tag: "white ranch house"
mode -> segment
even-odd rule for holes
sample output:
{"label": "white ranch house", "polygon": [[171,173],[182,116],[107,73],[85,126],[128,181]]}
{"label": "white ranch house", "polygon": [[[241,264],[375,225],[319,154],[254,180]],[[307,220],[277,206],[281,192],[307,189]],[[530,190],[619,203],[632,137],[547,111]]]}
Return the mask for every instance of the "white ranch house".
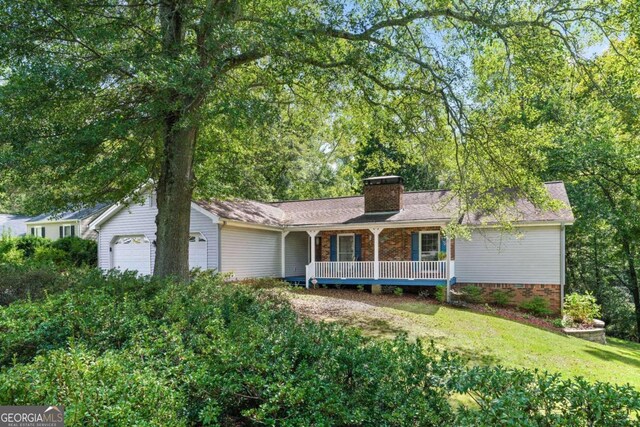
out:
{"label": "white ranch house", "polygon": [[[564,285],[564,228],[574,221],[563,182],[545,183],[551,197],[564,203],[565,208],[556,212],[540,211],[526,201],[519,202],[515,219],[516,233],[506,233],[488,219],[472,215],[456,218],[471,228],[471,239],[447,239],[441,230],[456,216],[456,199],[446,190],[404,192],[402,177],[370,177],[365,183],[363,196],[267,203],[246,200],[224,201],[192,201],[189,257],[190,267],[231,273],[235,278],[274,277],[305,284],[371,285],[374,291],[382,285],[459,287],[474,284],[489,293],[496,289],[509,289],[513,294],[515,303],[537,295],[546,298],[555,311],[561,308]],[[142,274],[152,274],[154,265],[157,211],[153,192],[148,192],[141,203],[123,203],[112,206],[91,223],[90,227],[98,233],[99,265],[102,269],[136,270]]]}

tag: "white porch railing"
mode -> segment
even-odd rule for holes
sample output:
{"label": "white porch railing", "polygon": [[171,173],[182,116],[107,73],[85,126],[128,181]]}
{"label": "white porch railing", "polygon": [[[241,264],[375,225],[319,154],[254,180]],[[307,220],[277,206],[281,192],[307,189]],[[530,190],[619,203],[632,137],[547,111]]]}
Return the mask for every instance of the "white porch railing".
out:
{"label": "white porch railing", "polygon": [[356,261],[352,262],[317,262],[307,265],[306,272],[307,277],[314,277],[320,279],[421,279],[447,280],[454,277],[454,261],[450,261],[449,266],[449,270],[447,270],[447,261],[379,261],[377,270],[378,276],[376,278],[376,262],[372,261]]}
{"label": "white porch railing", "polygon": [[374,278],[374,261],[355,261],[353,262],[315,262],[315,277],[318,278],[344,279],[349,278],[366,279],[370,279]]}
{"label": "white porch railing", "polygon": [[389,279],[447,279],[447,261],[380,261],[380,278]]}

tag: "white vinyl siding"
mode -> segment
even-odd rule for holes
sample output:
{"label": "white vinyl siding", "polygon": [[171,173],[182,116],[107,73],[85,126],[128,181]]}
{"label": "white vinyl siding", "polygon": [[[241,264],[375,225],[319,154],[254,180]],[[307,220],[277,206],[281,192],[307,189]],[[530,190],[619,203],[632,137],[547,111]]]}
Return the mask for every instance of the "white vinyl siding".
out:
{"label": "white vinyl siding", "polygon": [[[113,268],[112,258],[110,249],[116,236],[137,235],[145,235],[152,242],[150,250],[150,262],[153,270],[156,249],[153,243],[156,239],[156,228],[155,219],[157,212],[156,204],[150,205],[150,198],[146,197],[144,204],[136,204],[122,209],[111,218],[100,226],[99,234],[98,263],[99,267],[106,270]],[[218,269],[218,224],[213,222],[211,218],[191,208],[190,232],[194,233],[201,232],[206,239],[207,255],[207,265],[209,269]]]}
{"label": "white vinyl siding", "polygon": [[457,283],[495,283],[518,284],[560,284],[560,247],[561,231],[559,226],[520,227],[514,234],[496,229],[481,229],[472,231],[471,241],[460,238],[456,239],[455,250],[456,257],[455,266]]}
{"label": "white vinyl siding", "polygon": [[280,250],[281,240],[281,232],[225,225],[221,229],[221,242],[222,250],[221,271],[233,273],[233,277],[239,279],[255,277],[279,277],[281,272]]}
{"label": "white vinyl siding", "polygon": [[305,275],[305,267],[309,262],[309,235],[305,232],[290,232],[285,239],[285,276],[301,276]]}

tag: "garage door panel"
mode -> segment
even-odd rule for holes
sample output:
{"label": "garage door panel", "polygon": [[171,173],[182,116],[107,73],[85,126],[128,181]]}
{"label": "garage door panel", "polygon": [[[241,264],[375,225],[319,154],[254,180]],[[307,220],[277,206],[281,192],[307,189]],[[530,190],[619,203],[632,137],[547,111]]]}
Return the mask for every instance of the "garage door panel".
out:
{"label": "garage door panel", "polygon": [[200,233],[191,233],[189,243],[189,268],[191,269],[198,268],[205,271],[208,267],[207,246],[207,241],[205,237]]}
{"label": "garage door panel", "polygon": [[147,275],[151,274],[151,245],[148,239],[144,236],[119,236],[113,241],[112,250],[113,263],[112,267],[120,271],[138,271],[139,274]]}

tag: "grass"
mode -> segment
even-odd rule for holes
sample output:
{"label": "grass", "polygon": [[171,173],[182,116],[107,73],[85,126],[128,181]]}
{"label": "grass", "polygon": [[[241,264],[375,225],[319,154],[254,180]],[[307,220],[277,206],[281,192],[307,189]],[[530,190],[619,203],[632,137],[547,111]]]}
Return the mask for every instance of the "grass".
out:
{"label": "grass", "polygon": [[[314,318],[322,319],[322,307],[329,307],[327,319],[340,322],[361,328],[365,334],[377,337],[391,337],[404,331],[412,338],[420,338],[428,342],[433,341],[437,348],[458,352],[472,364],[499,364],[510,367],[536,369],[560,373],[564,376],[582,376],[589,380],[623,384],[628,383],[640,390],[640,344],[609,338],[607,345],[597,344],[486,314],[448,306],[437,305],[417,300],[413,297],[375,297],[367,294],[363,300],[362,294],[348,291],[319,292],[315,290],[314,294],[291,294],[295,306],[295,299],[306,300],[305,304],[314,304]],[[354,300],[366,303],[370,308],[353,312],[348,310],[349,302]],[[347,310],[337,310],[336,305],[346,304]]]}

